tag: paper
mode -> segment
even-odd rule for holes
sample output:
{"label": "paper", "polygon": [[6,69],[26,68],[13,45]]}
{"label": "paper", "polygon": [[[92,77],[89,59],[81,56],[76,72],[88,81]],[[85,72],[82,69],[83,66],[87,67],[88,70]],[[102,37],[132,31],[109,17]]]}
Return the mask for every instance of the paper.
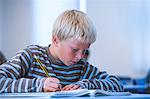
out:
{"label": "paper", "polygon": [[79,89],[77,90],[65,91],[55,92],[51,94],[51,97],[74,97],[88,95],[92,97],[95,97],[96,95],[109,96],[120,96],[129,95],[132,93],[128,92],[110,92],[102,90],[93,90],[83,89]]}

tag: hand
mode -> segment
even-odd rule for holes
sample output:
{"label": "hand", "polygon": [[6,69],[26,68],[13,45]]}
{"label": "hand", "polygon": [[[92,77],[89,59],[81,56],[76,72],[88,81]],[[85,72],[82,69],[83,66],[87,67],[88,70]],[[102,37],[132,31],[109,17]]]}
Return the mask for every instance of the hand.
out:
{"label": "hand", "polygon": [[43,88],[44,92],[51,92],[60,91],[61,86],[60,81],[59,79],[52,77],[48,77],[50,78],[46,78],[45,82],[44,80],[44,84]]}
{"label": "hand", "polygon": [[64,91],[71,90],[81,89],[80,85],[72,84],[68,85],[67,85],[60,90]]}

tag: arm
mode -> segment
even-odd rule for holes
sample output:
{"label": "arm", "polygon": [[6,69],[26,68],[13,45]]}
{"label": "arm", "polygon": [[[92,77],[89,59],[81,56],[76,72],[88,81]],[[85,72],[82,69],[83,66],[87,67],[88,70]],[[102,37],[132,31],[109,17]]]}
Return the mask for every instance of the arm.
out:
{"label": "arm", "polygon": [[32,62],[32,57],[31,53],[29,49],[26,49],[20,52],[14,57],[10,60],[0,66],[0,93],[5,92],[38,92],[42,91],[43,84],[44,80],[44,78],[37,78],[31,79],[25,78],[26,74],[27,72],[28,74],[28,69],[29,69]]}
{"label": "arm", "polygon": [[98,69],[98,68],[92,66],[88,63],[87,62],[86,66],[83,67],[83,71],[81,76],[81,80],[76,83],[76,84],[80,84],[79,85],[83,87],[81,88],[94,89],[100,89],[108,91],[114,91],[112,92],[116,91],[118,92],[119,91],[124,91],[123,85],[122,84],[117,77],[110,75],[109,75],[105,72],[100,72]]}

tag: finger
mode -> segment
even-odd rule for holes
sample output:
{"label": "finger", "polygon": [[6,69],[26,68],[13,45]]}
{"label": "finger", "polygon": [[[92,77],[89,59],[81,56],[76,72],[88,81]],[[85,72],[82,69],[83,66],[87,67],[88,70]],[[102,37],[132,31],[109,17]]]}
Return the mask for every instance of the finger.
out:
{"label": "finger", "polygon": [[71,89],[68,90],[73,90],[80,89],[80,86],[79,85],[75,85],[69,88]]}
{"label": "finger", "polygon": [[72,90],[76,89],[80,89],[80,86],[79,85],[75,85],[70,89],[74,89]]}
{"label": "finger", "polygon": [[59,89],[58,88],[50,87],[46,87],[45,89],[44,87],[44,92],[52,92],[59,91]]}
{"label": "finger", "polygon": [[63,90],[67,90],[68,86],[67,84],[66,86],[61,89]]}
{"label": "finger", "polygon": [[60,80],[56,78],[52,77],[51,76],[48,80],[52,82],[59,83],[60,83]]}
{"label": "finger", "polygon": [[72,90],[72,88],[76,85],[71,84],[70,85],[66,85],[63,89],[64,90]]}

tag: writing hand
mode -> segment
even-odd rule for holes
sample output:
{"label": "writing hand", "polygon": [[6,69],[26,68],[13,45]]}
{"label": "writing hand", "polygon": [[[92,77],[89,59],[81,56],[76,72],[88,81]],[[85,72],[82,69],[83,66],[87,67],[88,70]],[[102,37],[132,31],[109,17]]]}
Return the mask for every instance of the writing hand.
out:
{"label": "writing hand", "polygon": [[45,79],[43,88],[44,92],[51,92],[60,91],[60,89],[62,85],[60,84],[60,80],[56,78],[52,77],[47,78]]}

